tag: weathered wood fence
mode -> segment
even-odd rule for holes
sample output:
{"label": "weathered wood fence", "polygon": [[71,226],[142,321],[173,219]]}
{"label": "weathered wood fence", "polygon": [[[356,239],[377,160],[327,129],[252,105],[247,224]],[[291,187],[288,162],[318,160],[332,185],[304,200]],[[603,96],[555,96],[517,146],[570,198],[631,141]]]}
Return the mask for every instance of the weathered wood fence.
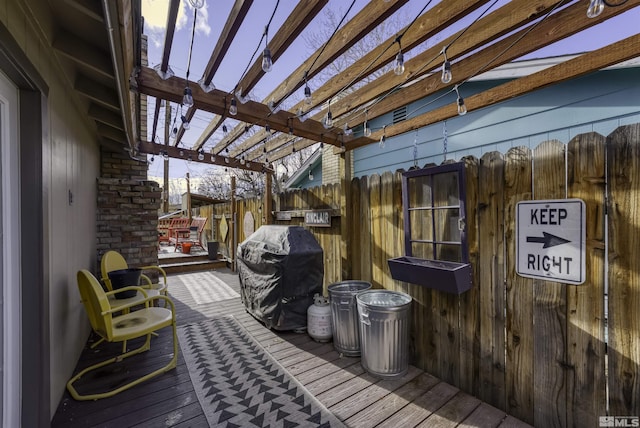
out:
{"label": "weathered wood fence", "polygon": [[[579,135],[566,144],[556,141],[544,142],[533,150],[517,146],[505,154],[487,153],[481,159],[465,158],[467,189],[466,214],[471,262],[474,270],[474,288],[459,296],[392,280],[386,259],[403,255],[404,242],[400,171],[351,180],[342,217],[334,217],[331,228],[310,228],[325,251],[325,285],[345,279],[363,279],[378,287],[404,291],[413,296],[411,338],[413,364],[525,421],[540,427],[597,427],[600,415],[640,416],[640,125],[621,127],[607,137],[592,133]],[[515,205],[521,200],[579,198],[585,201],[587,212],[587,281],[578,286],[521,277],[515,274]],[[340,186],[326,186],[306,191],[296,191],[277,196],[274,205],[282,211],[328,208],[340,210]],[[239,222],[247,210],[253,211],[258,228],[262,223],[259,200],[237,202]],[[303,224],[300,217],[279,224]],[[217,206],[218,214],[229,207]]]}

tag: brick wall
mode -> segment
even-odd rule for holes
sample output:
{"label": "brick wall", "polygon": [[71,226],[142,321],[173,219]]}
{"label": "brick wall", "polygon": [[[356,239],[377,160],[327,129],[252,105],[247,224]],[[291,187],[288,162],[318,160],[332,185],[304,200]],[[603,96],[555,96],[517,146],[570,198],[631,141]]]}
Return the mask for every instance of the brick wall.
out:
{"label": "brick wall", "polygon": [[103,254],[110,249],[120,252],[130,266],[153,265],[158,264],[158,235],[157,231],[158,213],[161,201],[161,190],[156,182],[147,180],[147,164],[130,159],[126,152],[111,152],[103,148],[101,160],[102,176],[98,178],[97,223],[97,255],[98,265]]}
{"label": "brick wall", "polygon": [[[322,185],[341,183],[340,168],[340,154],[333,154],[333,146],[329,145],[326,145],[323,150],[322,157]],[[353,157],[351,157],[352,166],[351,170],[353,170]],[[352,177],[349,177],[350,180]]]}

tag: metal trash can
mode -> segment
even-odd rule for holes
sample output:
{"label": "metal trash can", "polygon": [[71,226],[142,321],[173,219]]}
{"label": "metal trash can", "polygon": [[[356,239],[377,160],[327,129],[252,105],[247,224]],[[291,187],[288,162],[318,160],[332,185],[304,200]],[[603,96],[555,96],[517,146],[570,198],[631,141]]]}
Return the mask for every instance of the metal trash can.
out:
{"label": "metal trash can", "polygon": [[359,356],[361,351],[360,344],[360,334],[358,324],[358,313],[355,298],[358,293],[367,290],[371,288],[371,283],[364,281],[344,281],[329,285],[328,289],[331,305],[333,342],[335,350],[346,356]]}
{"label": "metal trash can", "polygon": [[404,293],[387,290],[370,290],[358,294],[356,298],[359,318],[360,335],[362,352],[361,364],[366,371],[375,376],[388,379],[400,377],[407,373],[408,369],[409,335],[409,316],[412,297]]}

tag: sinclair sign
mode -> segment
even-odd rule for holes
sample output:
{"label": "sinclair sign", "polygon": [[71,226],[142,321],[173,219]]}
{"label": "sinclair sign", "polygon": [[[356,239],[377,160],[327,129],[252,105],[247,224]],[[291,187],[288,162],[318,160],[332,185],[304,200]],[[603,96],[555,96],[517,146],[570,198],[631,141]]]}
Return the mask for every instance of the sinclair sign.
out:
{"label": "sinclair sign", "polygon": [[582,284],[585,280],[585,240],[586,236],[585,221],[585,203],[579,199],[564,199],[562,200],[547,200],[525,201],[519,202],[516,207],[516,272],[521,276],[571,284]]}

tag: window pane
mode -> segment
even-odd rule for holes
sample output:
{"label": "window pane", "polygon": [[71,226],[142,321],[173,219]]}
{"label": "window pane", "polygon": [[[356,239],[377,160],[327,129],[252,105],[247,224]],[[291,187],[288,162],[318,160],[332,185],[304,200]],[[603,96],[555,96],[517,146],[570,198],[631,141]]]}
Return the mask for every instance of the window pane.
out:
{"label": "window pane", "polygon": [[433,240],[432,215],[432,210],[410,210],[411,240]]}
{"label": "window pane", "polygon": [[420,243],[412,242],[412,253],[413,257],[423,259],[434,259],[433,248],[433,244]]}
{"label": "window pane", "polygon": [[458,206],[460,203],[459,199],[458,178],[458,174],[455,170],[454,172],[435,174],[433,176],[434,202],[433,201],[434,206]]}
{"label": "window pane", "polygon": [[433,259],[458,262],[462,262],[461,245],[443,244],[436,244],[436,255]]}
{"label": "window pane", "polygon": [[431,180],[431,176],[421,176],[408,179],[409,193],[409,208],[420,207],[431,207],[431,188],[430,184]]}
{"label": "window pane", "polygon": [[436,241],[442,242],[443,241],[450,241],[461,242],[461,236],[458,222],[459,218],[459,208],[449,208],[447,209],[439,209],[434,211],[436,224]]}

